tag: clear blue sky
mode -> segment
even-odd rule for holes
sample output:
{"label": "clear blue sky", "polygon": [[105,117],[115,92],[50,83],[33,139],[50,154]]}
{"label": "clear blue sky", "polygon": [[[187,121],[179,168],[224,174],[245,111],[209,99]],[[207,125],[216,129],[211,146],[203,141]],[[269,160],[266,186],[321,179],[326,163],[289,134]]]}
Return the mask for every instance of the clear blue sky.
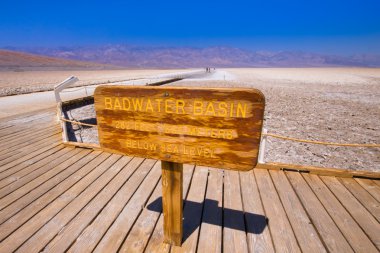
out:
{"label": "clear blue sky", "polygon": [[380,0],[341,1],[333,0],[310,0],[282,1],[276,0],[246,1],[146,1],[142,0],[126,1],[70,1],[16,1],[2,0],[0,4],[0,47],[11,46],[41,46],[92,45],[122,43],[137,45],[170,46],[194,46],[199,47],[220,45],[240,47],[255,50],[296,50],[342,54],[363,53],[373,53],[380,54]]}

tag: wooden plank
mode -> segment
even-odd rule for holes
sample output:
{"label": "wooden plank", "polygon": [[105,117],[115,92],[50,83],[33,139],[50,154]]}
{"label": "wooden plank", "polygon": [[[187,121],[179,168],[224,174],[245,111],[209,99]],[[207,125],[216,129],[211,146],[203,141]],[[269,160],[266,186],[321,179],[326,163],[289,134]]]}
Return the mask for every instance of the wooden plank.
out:
{"label": "wooden plank", "polygon": [[206,196],[203,213],[198,245],[197,250],[199,252],[217,253],[222,251],[222,239],[223,217],[223,170],[210,169],[209,173]]}
{"label": "wooden plank", "polygon": [[268,224],[276,251],[281,252],[300,252],[300,249],[293,231],[284,209],[271,179],[268,171],[260,169],[254,170],[254,172],[260,193],[265,211],[268,218]]}
{"label": "wooden plank", "polygon": [[193,182],[190,187],[189,193],[185,202],[184,207],[183,236],[183,241],[181,247],[172,245],[171,249],[171,253],[180,252],[195,252],[197,247],[198,237],[201,221],[203,205],[206,190],[208,173],[208,168],[200,166],[197,168],[195,168],[195,172],[192,180]]}
{"label": "wooden plank", "polygon": [[[25,175],[25,172],[31,171],[40,167],[46,164],[50,161],[52,157],[56,156],[57,153],[61,155],[62,155],[74,149],[65,149],[63,145],[58,145],[56,146],[51,147],[53,148],[47,150],[43,153],[36,156],[19,164],[0,173],[0,180],[9,180],[11,179],[18,180],[18,176],[20,179],[22,175]],[[6,165],[2,167],[5,167],[9,164],[6,164]],[[5,186],[4,184],[2,187]]]}
{"label": "wooden plank", "polygon": [[[153,189],[150,187],[156,187],[153,193],[150,197],[149,202],[157,201],[157,200],[161,194],[161,182],[158,182],[158,184],[154,184],[160,177],[161,172],[160,163],[158,162],[150,173],[150,177],[143,181],[145,182],[134,195],[105,236],[103,237],[101,242],[98,245],[95,251],[101,251],[102,248],[109,248],[107,247],[115,248],[115,252],[119,248],[122,241],[137,218],[138,213],[140,213],[146,201],[146,199]],[[69,252],[82,252],[75,243],[72,248],[70,248]],[[83,249],[84,251],[89,247],[87,243],[82,243]],[[132,249],[128,248],[127,249],[128,252],[132,252]],[[112,245],[111,241],[115,242],[117,245]],[[95,244],[89,248],[91,249],[96,246]],[[140,251],[136,252],[143,252],[143,247]],[[137,244],[134,240],[132,244]],[[120,252],[124,251],[121,248],[119,251]],[[153,178],[153,182],[149,181]],[[155,213],[159,215],[159,212],[155,212]],[[156,220],[155,220],[153,225],[154,227]],[[111,250],[106,252],[112,252]],[[150,221],[144,220],[146,222]],[[137,239],[141,239],[140,237]]]}
{"label": "wooden plank", "polygon": [[346,210],[335,197],[327,187],[321,180],[317,175],[309,175],[305,174],[303,176],[315,193],[326,210],[339,228],[342,233],[350,244],[354,251],[359,252],[379,252],[374,245]]}
{"label": "wooden plank", "polygon": [[20,166],[21,163],[25,165],[26,166],[33,163],[38,159],[42,159],[42,157],[46,156],[46,153],[48,153],[50,149],[55,148],[53,147],[60,146],[61,148],[65,148],[61,144],[54,139],[50,142],[49,142],[44,146],[35,150],[33,150],[29,153],[18,158],[16,158],[12,157],[10,160],[6,161],[4,160],[0,162],[0,173],[2,173],[10,168],[11,168],[17,165]]}
{"label": "wooden plank", "polygon": [[[118,172],[107,184],[104,188],[98,189],[101,191],[92,192],[78,197],[61,211],[51,220],[47,223],[25,243],[19,249],[20,252],[40,251],[47,246],[47,245],[58,233],[58,238],[63,235],[61,231],[71,228],[72,224],[77,224],[78,217],[82,218],[84,224],[88,224],[86,218],[93,217],[99,212],[99,209],[103,207],[102,203],[106,203],[128,179],[132,176],[134,172],[141,163],[143,159],[135,159],[131,161],[131,157],[123,157],[110,168],[110,170],[116,169]],[[73,222],[69,222],[74,218]],[[84,202],[83,198],[87,199]]]}
{"label": "wooden plank", "polygon": [[17,143],[18,141],[23,140],[34,138],[55,130],[61,130],[55,125],[43,125],[45,126],[37,127],[30,127],[18,132],[8,134],[0,138],[1,147],[3,150],[4,144],[6,144]]}
{"label": "wooden plank", "polygon": [[[86,156],[76,162],[63,171],[34,189],[23,196],[16,201],[11,204],[6,208],[0,211],[0,224],[17,212],[32,203],[37,199],[41,201],[40,197],[58,185],[62,185],[65,180],[73,175],[78,175],[82,169],[87,167],[85,165],[89,163],[97,157],[101,153],[97,151],[96,152],[92,152]],[[71,179],[75,182],[75,177]],[[47,204],[48,202],[44,202]]]}
{"label": "wooden plank", "polygon": [[14,115],[0,119],[0,124],[7,123],[13,124],[30,122],[31,121],[36,120],[47,117],[53,117],[55,114],[55,107],[50,107],[52,108],[38,110],[30,112]]}
{"label": "wooden plank", "polygon": [[373,180],[367,179],[361,179],[357,178],[356,181],[365,189],[378,201],[380,202],[380,186],[377,185]]}
{"label": "wooden plank", "polygon": [[[73,164],[87,155],[91,151],[87,150],[81,150],[75,151],[75,150],[67,156],[62,156],[60,161],[59,158],[53,162],[48,164],[37,171],[39,173],[32,173],[24,177],[12,184],[7,186],[7,190],[9,187],[12,192],[11,192],[0,200],[0,209],[2,209],[31,191],[36,188],[45,183],[51,178],[55,176],[61,172],[67,172],[69,166]],[[30,197],[28,200],[29,201],[33,200]],[[44,173],[45,166],[46,168],[46,172]],[[19,186],[20,186],[16,191],[15,189]],[[20,184],[16,183],[20,182]]]}
{"label": "wooden plank", "polygon": [[246,231],[243,212],[238,210],[243,210],[243,206],[241,198],[240,189],[240,185],[239,176],[238,172],[229,171],[225,171],[224,180],[224,205],[223,210],[224,214],[223,247],[223,252],[248,252],[248,248],[245,231]]}
{"label": "wooden plank", "polygon": [[62,143],[66,146],[72,146],[85,148],[89,148],[95,150],[103,150],[101,149],[99,144],[89,143],[85,143],[75,142],[67,141]]}
{"label": "wooden plank", "polygon": [[283,171],[270,171],[271,176],[274,184],[280,197],[282,203],[297,239],[298,243],[300,247],[303,252],[327,252],[319,236],[301,203],[288,180],[285,175]]}
{"label": "wooden plank", "polygon": [[250,88],[212,88],[158,87],[104,86],[98,86],[95,91],[95,106],[97,117],[100,146],[107,151],[179,163],[188,163],[228,169],[243,170],[251,170],[256,164],[263,120],[264,106],[265,102],[263,94],[258,90]]}
{"label": "wooden plank", "polygon": [[7,132],[3,131],[1,136],[0,137],[0,141],[2,145],[5,144],[5,141],[9,141],[18,139],[22,138],[33,137],[33,133],[41,133],[55,129],[59,129],[58,125],[54,123],[55,124],[51,124],[50,122],[45,121],[43,122],[38,123],[40,124],[31,125],[27,122],[28,125],[24,127],[20,128],[13,127],[6,129],[8,130]]}
{"label": "wooden plank", "polygon": [[[58,212],[60,210],[77,196],[107,170],[114,158],[110,158],[108,153],[104,153],[81,168],[81,170],[62,182],[38,199],[20,211],[12,206],[13,204],[1,211],[0,216],[2,225],[0,227],[0,241],[9,235],[36,214],[51,203],[51,207]],[[101,166],[97,165],[101,164]]]}
{"label": "wooden plank", "polygon": [[21,136],[26,134],[27,133],[31,133],[32,130],[39,131],[43,130],[44,129],[54,127],[59,128],[57,124],[49,119],[50,120],[46,120],[35,122],[36,123],[31,122],[27,123],[24,123],[22,127],[17,126],[13,126],[4,130],[0,130],[0,141],[2,141],[12,136],[14,137],[17,136]]}
{"label": "wooden plank", "polygon": [[305,165],[301,165],[281,163],[277,163],[271,162],[272,163],[257,164],[256,168],[266,169],[271,170],[282,170],[302,172],[307,172],[311,174],[330,176],[344,177],[351,178],[355,176],[358,177],[365,177],[369,178],[380,179],[380,172],[371,171],[355,170],[350,170],[338,168],[330,168],[320,167]]}
{"label": "wooden plank", "polygon": [[[147,246],[146,252],[158,252],[158,248],[162,246],[166,252],[169,251],[169,245],[163,243],[163,221],[161,213],[162,211],[162,202],[161,198],[157,198],[162,195],[162,187],[159,183],[148,202],[148,203],[132,228],[126,239],[119,252],[143,252]],[[194,170],[194,165],[184,165],[183,172],[183,196],[187,195],[189,187]],[[149,240],[149,244],[148,248],[147,245]]]}
{"label": "wooden plank", "polygon": [[13,122],[9,121],[8,123],[8,127],[5,129],[1,129],[0,132],[0,139],[1,141],[4,136],[6,136],[10,134],[22,132],[31,128],[39,128],[49,126],[54,124],[53,117],[51,116],[45,116],[47,115],[39,117],[33,120],[21,122],[18,119],[18,122],[14,121]]}
{"label": "wooden plank", "polygon": [[[51,219],[54,217],[61,217],[55,216],[59,213],[62,213],[63,210],[66,215],[68,209],[69,210],[74,212],[70,215],[74,215],[96,195],[103,187],[109,183],[120,170],[124,163],[124,162],[119,155],[112,155],[100,165],[109,169],[98,178],[90,178],[94,180],[87,188],[77,188],[74,186],[72,191],[67,192],[47,206],[0,243],[0,252],[12,252],[23,244],[25,252],[38,251],[32,249],[32,246],[41,247],[41,244],[45,244],[47,240],[38,241],[43,233],[47,233],[49,238],[50,238],[56,235],[49,233],[55,231],[54,226],[51,229],[52,223],[57,219]],[[30,239],[29,243],[22,244],[29,239]],[[83,187],[83,184],[79,184],[79,187]],[[58,231],[61,227],[57,227]],[[33,239],[37,237],[37,241]]]}
{"label": "wooden plank", "polygon": [[245,219],[247,231],[247,235],[248,249],[250,253],[257,252],[274,252],[274,248],[273,243],[267,223],[267,219],[261,199],[255,177],[253,172],[240,172],[241,191],[242,191],[243,206],[245,213]]}
{"label": "wooden plank", "polygon": [[340,202],[355,220],[363,230],[364,232],[371,240],[380,251],[380,238],[379,234],[380,230],[380,224],[361,204],[339,181],[339,180],[333,177],[321,177],[321,178],[331,191],[339,200]]}
{"label": "wooden plank", "polygon": [[0,158],[0,166],[4,165],[11,162],[40,149],[50,144],[56,143],[58,146],[59,142],[59,134],[55,134],[55,135],[50,136],[45,139],[39,140],[33,143],[23,146],[25,145],[19,145],[8,150],[3,150],[5,151],[1,153]]}
{"label": "wooden plank", "polygon": [[41,109],[34,111],[30,112],[22,113],[15,115],[10,116],[0,119],[0,125],[5,123],[9,123],[13,124],[21,122],[26,122],[38,119],[42,117],[46,117],[50,115],[50,116],[54,116],[55,112],[55,107],[51,107],[51,108],[46,109]]}
{"label": "wooden plank", "polygon": [[162,211],[162,184],[161,179],[144,207],[142,212],[137,219],[122,245],[118,251],[118,252],[131,253],[136,253],[143,252],[158,220]]}
{"label": "wooden plank", "polygon": [[[90,231],[96,231],[104,234],[103,238],[99,237],[93,240],[93,236],[86,236],[87,234],[82,233],[83,237],[78,238],[84,242],[78,247],[71,248],[68,252],[90,252],[96,245],[96,249],[92,252],[117,252],[138,216],[141,212],[146,202],[159,181],[161,173],[161,167],[160,162],[157,162],[137,190],[133,195],[125,206],[120,209],[111,204],[108,208],[106,207],[103,212],[103,216],[110,220],[109,224],[99,223],[97,227],[92,225],[86,229],[90,233]],[[117,216],[112,215],[115,209],[119,211]],[[107,232],[102,227],[109,228]],[[93,246],[89,246],[88,243],[93,244]],[[123,193],[119,191],[123,195],[129,195]],[[128,201],[119,201],[125,203]]]}
{"label": "wooden plank", "polygon": [[24,141],[10,147],[4,148],[1,152],[0,150],[0,155],[3,156],[10,152],[14,150],[21,150],[19,151],[26,150],[32,148],[33,148],[34,143],[35,145],[39,145],[42,144],[42,141],[49,142],[47,141],[52,140],[54,139],[58,141],[60,140],[58,136],[59,136],[60,131],[59,130],[55,131],[50,131],[46,133],[45,134],[33,139],[25,139]]}
{"label": "wooden plank", "polygon": [[379,223],[380,221],[380,206],[378,201],[367,191],[361,186],[360,186],[356,180],[352,179],[340,179],[340,183],[341,181],[345,186],[360,202],[374,217]]}
{"label": "wooden plank", "polygon": [[[50,141],[50,143],[54,142],[58,142],[60,141],[58,133],[52,133],[51,135],[47,134],[44,138],[25,142],[22,144],[13,147],[6,150],[0,154],[0,161],[1,161],[8,158],[9,157],[14,157],[11,159],[16,159],[20,156],[15,156],[15,154],[27,154],[31,152],[31,150],[38,150],[36,149],[46,146]],[[16,151],[17,153],[14,152]]]}
{"label": "wooden plank", "polygon": [[27,145],[42,139],[46,139],[47,137],[52,136],[56,134],[61,132],[62,131],[58,128],[54,126],[40,131],[34,130],[36,131],[32,131],[24,136],[20,136],[10,137],[9,139],[2,141],[0,148],[1,153],[2,155],[5,151],[21,145]]}
{"label": "wooden plank", "polygon": [[[44,250],[51,252],[65,252],[81,233],[81,235],[78,240],[84,240],[85,246],[91,248],[92,243],[94,248],[103,235],[132,196],[151,170],[156,161],[146,159],[130,177],[131,178],[117,176],[122,180],[128,179],[123,185],[115,181],[112,185],[109,185],[102,191],[67,224],[63,229],[59,231],[59,234],[44,247]],[[89,252],[93,250],[87,248],[85,252]],[[116,252],[114,251],[104,251],[107,252]],[[157,182],[159,177],[157,173]]]}
{"label": "wooden plank", "polygon": [[183,164],[164,161],[161,161],[162,171],[162,200],[164,223],[164,242],[172,245],[181,246],[182,242],[183,230],[183,198],[182,194],[183,190]]}
{"label": "wooden plank", "polygon": [[13,174],[9,177],[5,178],[0,181],[0,187],[2,187],[0,190],[0,197],[3,197],[9,193],[14,191],[30,181],[47,172],[54,167],[68,159],[72,156],[81,151],[80,149],[67,149],[65,148],[36,163],[21,170]]}
{"label": "wooden plank", "polygon": [[329,252],[353,252],[352,248],[340,231],[333,220],[327,212],[317,197],[305,181],[303,177],[299,173],[291,172],[285,172],[288,178],[296,192],[313,223],[324,242]]}
{"label": "wooden plank", "polygon": [[325,245],[330,252],[353,252],[351,247],[345,238],[335,224],[333,220],[327,212],[317,197],[314,193],[310,188],[303,178],[300,173],[290,172],[286,172],[286,174],[302,203],[314,225],[321,237],[325,244]]}

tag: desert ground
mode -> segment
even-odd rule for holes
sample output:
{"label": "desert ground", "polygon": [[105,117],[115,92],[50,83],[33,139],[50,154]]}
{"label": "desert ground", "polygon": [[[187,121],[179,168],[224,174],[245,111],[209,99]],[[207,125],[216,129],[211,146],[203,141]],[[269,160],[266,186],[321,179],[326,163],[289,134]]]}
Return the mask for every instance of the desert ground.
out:
{"label": "desert ground", "polygon": [[[380,69],[364,68],[254,68],[250,69],[224,69],[230,80],[199,82],[182,81],[171,85],[247,87],[257,88],[263,92],[266,98],[265,120],[264,127],[271,133],[302,139],[342,143],[380,143]],[[326,146],[288,141],[268,137],[265,155],[265,162],[277,162],[359,170],[380,171],[380,148],[365,148]]]}
{"label": "desert ground", "polygon": [[[246,69],[226,69],[218,70],[210,77],[202,79],[188,80],[173,83],[167,85],[184,86],[231,87],[252,87],[261,90],[266,98],[265,120],[264,127],[271,133],[302,139],[342,143],[380,143],[380,69],[371,68],[248,68]],[[380,171],[380,148],[366,148],[329,146],[301,143],[268,137],[265,152],[265,162],[277,162],[359,170]],[[157,74],[170,73],[178,70],[127,70],[123,71],[113,70],[112,71],[50,72],[29,73],[25,72],[15,73],[0,73],[0,87],[16,87],[20,88],[50,86],[71,75],[77,75],[83,84],[97,81],[130,79]],[[94,109],[86,108],[82,113],[84,118],[90,117]],[[80,115],[75,116],[80,119]]]}
{"label": "desert ground", "polygon": [[[52,90],[54,86],[71,76],[76,76],[80,80],[74,85],[79,86],[93,84],[99,84],[140,78],[150,76],[171,73],[175,71],[171,70],[148,69],[144,70],[140,69],[133,70],[129,69],[127,70],[88,70],[58,71],[23,71],[19,72],[15,71],[0,71],[0,97],[10,95],[23,94],[33,92],[38,92]],[[182,70],[174,70],[178,72]]]}

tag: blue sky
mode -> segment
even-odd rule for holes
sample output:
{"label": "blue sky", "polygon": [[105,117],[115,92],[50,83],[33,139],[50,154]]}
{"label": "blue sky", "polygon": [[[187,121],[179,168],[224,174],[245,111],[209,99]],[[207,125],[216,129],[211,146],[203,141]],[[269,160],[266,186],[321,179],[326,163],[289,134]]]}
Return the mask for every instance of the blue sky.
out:
{"label": "blue sky", "polygon": [[256,1],[146,1],[70,1],[16,1],[2,0],[0,6],[0,47],[11,46],[22,47],[37,46],[94,45],[123,43],[148,46],[193,46],[197,47],[216,46],[231,46],[249,49],[274,51],[283,50],[294,50],[341,54],[370,53],[380,54],[380,0],[342,1],[333,0],[287,1],[268,0]]}

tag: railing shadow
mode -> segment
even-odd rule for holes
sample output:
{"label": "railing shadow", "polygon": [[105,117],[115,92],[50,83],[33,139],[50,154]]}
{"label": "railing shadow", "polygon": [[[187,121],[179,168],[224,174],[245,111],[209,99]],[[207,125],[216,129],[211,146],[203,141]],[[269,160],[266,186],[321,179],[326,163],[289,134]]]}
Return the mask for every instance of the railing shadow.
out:
{"label": "railing shadow", "polygon": [[[242,231],[254,234],[261,234],[264,230],[268,223],[268,218],[262,215],[226,208],[218,207],[218,201],[207,199],[202,203],[184,200],[183,225],[183,240],[185,241],[199,226],[201,222]],[[158,212],[162,212],[162,198],[159,197],[147,206],[148,210]],[[199,214],[197,218],[194,214]],[[203,211],[203,215],[200,217]]]}

